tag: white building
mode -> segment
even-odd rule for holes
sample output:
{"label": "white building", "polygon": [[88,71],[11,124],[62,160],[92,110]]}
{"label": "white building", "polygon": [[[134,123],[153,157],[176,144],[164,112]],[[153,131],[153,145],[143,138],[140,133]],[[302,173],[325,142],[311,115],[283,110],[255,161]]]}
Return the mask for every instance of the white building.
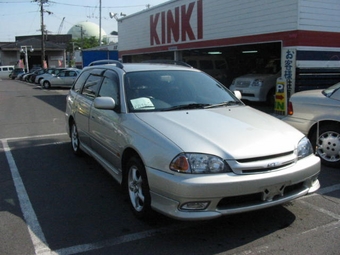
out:
{"label": "white building", "polygon": [[173,0],[157,6],[118,20],[119,42],[119,53],[124,62],[139,62],[144,60],[157,58],[181,60],[188,56],[200,56],[219,53],[229,64],[229,77],[233,78],[246,73],[273,58],[281,58],[282,76],[287,79],[288,87],[292,93],[300,90],[325,86],[340,80],[339,68],[340,64],[340,0],[203,0]]}

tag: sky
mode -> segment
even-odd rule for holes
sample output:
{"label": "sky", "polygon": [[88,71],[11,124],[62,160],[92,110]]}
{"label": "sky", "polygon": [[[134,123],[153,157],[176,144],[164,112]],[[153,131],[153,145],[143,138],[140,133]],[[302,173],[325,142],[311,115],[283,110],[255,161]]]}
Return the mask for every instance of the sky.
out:
{"label": "sky", "polygon": [[[0,0],[0,42],[15,42],[15,36],[37,35],[41,34],[40,29],[41,24],[40,5],[40,0],[14,0]],[[60,34],[66,34],[72,26],[84,21],[93,22],[99,26],[99,13],[100,0],[48,0],[44,7],[44,23],[49,34],[58,34],[60,29]],[[110,19],[109,12],[115,13],[122,14],[130,15],[154,6],[167,2],[167,0],[130,0],[126,1],[116,0],[101,0],[102,12],[101,27],[109,37],[112,31],[117,31],[117,23],[115,19]]]}

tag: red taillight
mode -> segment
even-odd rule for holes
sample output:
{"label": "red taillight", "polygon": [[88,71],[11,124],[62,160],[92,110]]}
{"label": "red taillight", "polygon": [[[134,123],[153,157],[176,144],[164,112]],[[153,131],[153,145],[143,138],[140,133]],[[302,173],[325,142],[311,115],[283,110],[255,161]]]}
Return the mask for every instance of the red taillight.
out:
{"label": "red taillight", "polygon": [[287,110],[288,115],[293,115],[293,111],[294,113],[293,109],[293,105],[290,101],[288,104],[288,112]]}

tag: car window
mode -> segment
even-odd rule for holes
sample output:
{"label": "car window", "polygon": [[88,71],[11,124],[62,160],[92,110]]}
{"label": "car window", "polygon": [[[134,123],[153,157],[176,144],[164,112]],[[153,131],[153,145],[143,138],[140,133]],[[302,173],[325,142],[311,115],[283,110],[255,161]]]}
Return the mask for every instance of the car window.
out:
{"label": "car window", "polygon": [[63,71],[59,73],[58,76],[61,77],[65,77],[66,76],[66,72]]}
{"label": "car window", "polygon": [[215,63],[216,69],[226,69],[227,67],[226,61],[218,60],[216,60]]}
{"label": "car window", "polygon": [[114,73],[110,71],[109,71],[105,73],[105,76],[98,94],[98,96],[103,97],[112,97],[115,101],[116,105],[119,105],[119,83],[118,76]]}
{"label": "car window", "polygon": [[90,71],[88,70],[83,71],[82,73],[76,81],[72,89],[76,92],[79,93],[81,92],[82,88],[85,83],[85,82],[90,74]]}
{"label": "car window", "polygon": [[212,60],[200,60],[200,69],[204,70],[208,69],[212,69],[214,68]]}
{"label": "car window", "polygon": [[151,71],[147,72],[133,72],[125,74],[124,83],[125,93],[129,111],[155,111],[172,109],[175,107],[185,105],[196,105],[197,108],[227,102],[239,102],[232,93],[205,73],[188,71]]}
{"label": "car window", "polygon": [[90,99],[94,99],[95,98],[102,79],[102,76],[92,75],[90,75],[88,79],[87,79],[82,92],[83,95]]}
{"label": "car window", "polygon": [[66,74],[66,76],[70,77],[77,76],[77,73],[74,71],[68,71]]}
{"label": "car window", "polygon": [[195,60],[188,60],[187,63],[194,68],[197,68],[197,61]]}
{"label": "car window", "polygon": [[340,83],[337,83],[333,85],[326,89],[325,89],[322,91],[323,95],[328,96],[326,97],[330,97],[338,90],[339,92],[340,88]]}

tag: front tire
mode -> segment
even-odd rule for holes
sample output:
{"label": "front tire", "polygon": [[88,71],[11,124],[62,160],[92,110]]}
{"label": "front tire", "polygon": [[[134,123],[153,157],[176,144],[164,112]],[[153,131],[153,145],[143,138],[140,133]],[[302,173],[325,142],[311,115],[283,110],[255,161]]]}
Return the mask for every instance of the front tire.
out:
{"label": "front tire", "polygon": [[275,104],[275,89],[273,88],[271,89],[270,89],[266,97],[266,104],[272,106],[276,105]]}
{"label": "front tire", "polygon": [[134,156],[129,159],[127,166],[127,176],[126,180],[128,185],[126,185],[129,198],[130,205],[132,210],[134,214],[137,218],[142,219],[150,216],[152,210],[151,207],[151,200],[150,191],[147,179],[145,168],[141,160],[138,157]]}
{"label": "front tire", "polygon": [[340,126],[333,124],[329,124],[325,125],[321,125],[319,129],[319,134],[317,138],[317,130],[314,131],[310,139],[314,149],[315,149],[316,154],[320,157],[322,164],[332,167],[336,168],[340,168]]}

